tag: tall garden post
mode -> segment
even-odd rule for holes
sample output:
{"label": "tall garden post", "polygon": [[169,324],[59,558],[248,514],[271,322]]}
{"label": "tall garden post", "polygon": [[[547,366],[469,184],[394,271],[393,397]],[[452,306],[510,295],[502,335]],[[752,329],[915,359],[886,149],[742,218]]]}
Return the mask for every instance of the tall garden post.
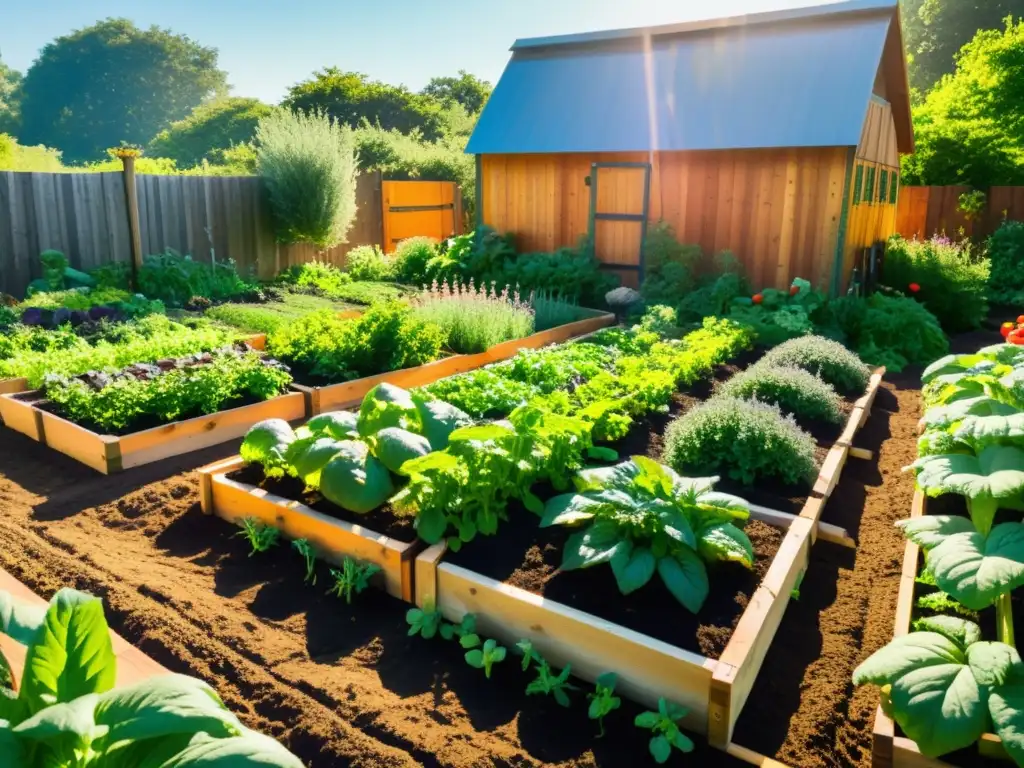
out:
{"label": "tall garden post", "polygon": [[115,151],[116,156],[122,161],[123,169],[123,179],[128,217],[129,232],[131,249],[131,276],[130,281],[132,290],[138,290],[138,273],[142,263],[142,250],[140,222],[134,160],[141,154],[141,150],[130,148],[121,148]]}

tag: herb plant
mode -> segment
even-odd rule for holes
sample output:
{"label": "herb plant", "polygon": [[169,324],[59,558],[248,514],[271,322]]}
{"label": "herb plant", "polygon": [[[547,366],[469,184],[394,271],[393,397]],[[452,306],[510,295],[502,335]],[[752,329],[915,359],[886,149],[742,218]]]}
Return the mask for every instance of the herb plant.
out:
{"label": "herb plant", "polygon": [[234,535],[246,537],[251,549],[249,556],[267,551],[278,544],[280,531],[275,527],[263,524],[256,518],[249,517],[241,520],[242,530]]}
{"label": "herb plant", "polygon": [[676,599],[691,612],[698,613],[710,589],[705,562],[732,561],[749,568],[753,565],[753,548],[746,534],[735,523],[744,523],[750,511],[743,499],[712,491],[716,478],[685,478],[651,459],[636,455],[630,460],[608,468],[583,470],[576,477],[577,493],[554,497],[547,502],[540,526],[563,525],[585,528],[571,536],[565,546],[561,568],[566,571],[609,563],[622,594],[629,594],[645,586],[656,573]]}
{"label": "herb plant", "polygon": [[771,364],[758,363],[748,369],[733,376],[719,388],[718,394],[745,400],[756,400],[779,406],[781,410],[802,418],[838,423],[842,420],[841,399],[832,387],[816,376],[800,368],[776,366]]}
{"label": "herb plant", "polygon": [[552,696],[559,705],[568,708],[571,704],[569,691],[579,690],[577,686],[568,681],[571,674],[571,665],[566,665],[558,674],[554,673],[549,664],[533,647],[531,642],[527,640],[521,640],[516,646],[523,655],[522,668],[525,672],[533,665],[535,674],[535,678],[528,683],[525,691],[527,695],[542,694]]}
{"label": "herb plant", "polygon": [[693,752],[694,746],[692,740],[683,733],[678,724],[687,714],[686,709],[660,698],[657,712],[650,711],[639,714],[635,719],[635,727],[651,730],[653,734],[649,742],[649,750],[651,755],[658,764],[664,764],[671,756],[673,748],[685,753]]}
{"label": "herb plant", "polygon": [[[486,679],[490,679],[493,666],[506,658],[507,652],[506,648],[500,645],[493,639],[486,639],[481,647],[468,650],[465,655],[466,662],[472,667],[484,670]],[[479,637],[472,635],[478,645],[480,642]],[[462,647],[467,647],[464,641]]]}
{"label": "herb plant", "polygon": [[468,285],[441,283],[436,282],[415,300],[414,316],[419,320],[437,325],[442,330],[445,347],[459,354],[480,353],[502,342],[526,337],[534,332],[534,313],[529,301],[520,299],[518,290],[483,285],[477,288],[471,281]]}
{"label": "herb plant", "polygon": [[595,683],[595,691],[587,695],[590,702],[587,716],[592,720],[597,720],[599,727],[598,739],[605,735],[604,718],[612,712],[620,708],[621,704],[621,698],[614,695],[614,690],[617,683],[617,675],[612,672],[607,672],[598,676]]}
{"label": "herb plant", "polygon": [[818,336],[806,336],[788,341],[769,351],[761,360],[767,365],[792,366],[804,369],[820,377],[839,391],[860,394],[868,384],[870,372],[867,366],[853,353],[837,342]]}
{"label": "herb plant", "polygon": [[306,538],[300,538],[292,541],[292,546],[304,559],[306,570],[304,581],[314,586],[317,581],[317,576],[315,571],[317,557],[316,552]]}
{"label": "herb plant", "polygon": [[328,594],[333,594],[340,598],[344,598],[347,604],[351,604],[353,596],[362,593],[369,585],[370,578],[381,570],[380,566],[372,563],[361,562],[347,556],[343,559],[341,571],[331,568],[331,574],[334,579],[334,583],[328,591]]}

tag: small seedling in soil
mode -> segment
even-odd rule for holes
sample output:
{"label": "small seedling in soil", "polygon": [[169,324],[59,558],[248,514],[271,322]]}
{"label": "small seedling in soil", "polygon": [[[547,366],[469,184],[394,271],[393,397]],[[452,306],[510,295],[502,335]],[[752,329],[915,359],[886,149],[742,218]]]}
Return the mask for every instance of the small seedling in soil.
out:
{"label": "small seedling in soil", "polygon": [[280,531],[272,526],[266,526],[254,518],[246,518],[241,521],[242,529],[236,535],[245,537],[250,544],[251,550],[249,556],[267,551],[272,547],[277,545]]}
{"label": "small seedling in soil", "polygon": [[635,727],[651,730],[653,735],[649,743],[650,754],[658,764],[664,764],[671,756],[673,747],[684,753],[693,752],[694,744],[681,730],[677,723],[689,712],[684,708],[668,702],[664,698],[660,698],[658,712],[649,711],[638,714],[635,719]]}
{"label": "small seedling in soil", "polygon": [[424,639],[432,639],[437,633],[442,624],[442,618],[440,612],[435,610],[430,605],[422,609],[414,608],[407,611],[406,620],[409,625],[408,636],[420,635]]}
{"label": "small seedling in soil", "polygon": [[567,691],[578,690],[578,687],[568,682],[571,671],[571,665],[567,665],[557,676],[553,673],[548,663],[533,647],[531,641],[523,640],[516,644],[524,656],[522,668],[526,672],[531,661],[535,663],[536,678],[527,685],[526,695],[541,694],[553,696],[556,702],[563,707],[569,707],[571,703]]}
{"label": "small seedling in soil", "polygon": [[805,571],[798,576],[798,577],[795,585],[791,592],[791,597],[793,600],[800,601],[800,588],[802,584],[806,571]]}
{"label": "small seedling in soil", "polygon": [[[465,654],[466,663],[475,668],[484,670],[486,679],[490,679],[493,665],[502,661],[506,658],[507,652],[506,648],[500,645],[494,639],[488,639],[483,644],[482,648],[473,648]],[[460,641],[463,647],[468,647],[466,644],[474,640],[479,645],[479,638],[476,634],[463,636]]]}
{"label": "small seedling in soil", "polygon": [[304,581],[312,585],[316,585],[317,577],[315,572],[316,564],[316,553],[306,538],[293,540],[292,544],[293,548],[298,551],[305,561],[306,571],[306,575]]}
{"label": "small seedling in soil", "polygon": [[350,557],[346,557],[342,563],[342,570],[331,569],[331,574],[335,581],[334,585],[328,590],[328,594],[334,594],[339,597],[343,597],[347,604],[351,604],[353,595],[363,592],[369,585],[369,579],[375,574],[381,570],[380,566],[370,563],[361,563]]}
{"label": "small seedling in soil", "polygon": [[[472,613],[467,613],[463,617],[459,624],[454,624],[443,622],[439,629],[442,639],[449,640],[458,637],[464,648],[472,648],[478,646],[480,642],[476,634],[476,616]],[[468,646],[462,641],[470,637],[474,638]]]}
{"label": "small seedling in soil", "polygon": [[595,692],[587,695],[590,702],[588,713],[589,718],[598,721],[600,731],[597,738],[605,736],[604,717],[621,706],[621,698],[613,695],[617,680],[617,675],[611,671],[597,677],[595,684]]}

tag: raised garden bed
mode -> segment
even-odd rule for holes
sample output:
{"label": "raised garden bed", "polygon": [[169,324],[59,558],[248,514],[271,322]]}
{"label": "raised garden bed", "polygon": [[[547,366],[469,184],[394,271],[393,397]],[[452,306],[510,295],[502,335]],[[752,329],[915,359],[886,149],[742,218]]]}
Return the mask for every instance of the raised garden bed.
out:
{"label": "raised garden bed", "polygon": [[[852,450],[851,442],[869,414],[884,371],[880,369],[871,376],[867,390],[852,406],[845,429],[825,456],[818,479],[798,516],[756,507],[751,516],[787,529],[774,553],[770,545],[758,546],[761,558],[772,558],[761,582],[747,585],[745,608],[733,627],[716,628],[724,648],[716,658],[676,644],[669,628],[654,630],[651,623],[644,625],[658,637],[565,604],[548,596],[475,571],[452,562],[445,544],[432,545],[417,557],[414,574],[416,603],[422,607],[433,606],[451,621],[460,621],[466,613],[475,613],[482,633],[511,645],[524,638],[532,641],[541,654],[556,666],[572,665],[573,674],[591,682],[604,672],[613,671],[619,675],[619,691],[649,706],[656,706],[660,696],[689,708],[686,726],[707,736],[712,745],[726,750],[732,739],[733,730],[794,590],[798,586],[809,561],[809,550],[818,533],[821,513]],[[843,531],[828,527],[829,537],[850,540]],[[531,545],[530,554],[543,553],[544,547]],[[602,579],[598,572],[588,577]],[[637,616],[628,622],[637,625]]]}
{"label": "raised garden bed", "polygon": [[[974,766],[980,758],[1009,759],[1002,746],[999,736],[991,733],[984,734],[978,742],[976,754],[969,750],[964,750],[954,756],[952,763],[922,755],[915,742],[901,734],[895,723],[879,706],[877,710],[873,730],[872,765],[878,768],[943,768],[966,763]],[[905,547],[897,603],[894,630],[894,638],[910,633],[915,598],[916,581],[921,561],[920,547],[908,540]],[[926,516],[930,499],[918,488],[913,498],[910,519]]]}
{"label": "raised garden bed", "polygon": [[312,416],[331,411],[340,410],[358,405],[366,394],[375,386],[382,383],[388,383],[407,389],[428,384],[443,378],[472,370],[513,357],[519,350],[540,348],[552,344],[563,342],[614,324],[615,316],[609,313],[600,313],[595,316],[493,346],[485,352],[469,355],[455,355],[419,366],[389,372],[331,385],[315,386],[292,385],[306,396],[308,413]]}
{"label": "raised garden bed", "polygon": [[271,399],[224,410],[217,413],[183,420],[119,436],[101,434],[82,427],[45,409],[46,401],[38,390],[24,393],[0,395],[0,416],[6,426],[73,458],[102,473],[109,474],[222,443],[244,435],[253,424],[268,418],[280,418],[290,422],[306,417],[304,394],[293,391]]}
{"label": "raised garden bed", "polygon": [[[323,559],[339,565],[347,555],[380,566],[386,592],[411,603],[413,597],[413,566],[415,555],[424,548],[409,525],[410,541],[402,541],[313,508],[297,500],[272,493],[242,479],[233,479],[243,470],[244,462],[237,456],[199,469],[203,513],[216,515],[232,523],[238,523],[247,518],[255,518],[265,525],[276,527],[287,539],[306,539]],[[351,518],[359,517],[346,513]]]}

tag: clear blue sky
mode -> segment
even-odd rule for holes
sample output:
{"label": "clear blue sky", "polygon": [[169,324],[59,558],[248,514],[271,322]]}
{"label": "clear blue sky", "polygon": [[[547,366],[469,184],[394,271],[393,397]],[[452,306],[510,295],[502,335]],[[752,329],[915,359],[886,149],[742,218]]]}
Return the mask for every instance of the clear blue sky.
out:
{"label": "clear blue sky", "polygon": [[315,70],[332,65],[419,90],[432,76],[455,74],[461,68],[496,83],[508,58],[508,49],[514,38],[673,22],[815,4],[814,0],[450,0],[439,2],[435,0],[43,0],[35,3],[10,1],[0,14],[0,54],[6,64],[25,72],[46,42],[105,17],[127,17],[140,26],[159,25],[218,49],[221,69],[226,70],[235,95],[254,96],[270,102],[280,101],[289,86],[306,78]]}

